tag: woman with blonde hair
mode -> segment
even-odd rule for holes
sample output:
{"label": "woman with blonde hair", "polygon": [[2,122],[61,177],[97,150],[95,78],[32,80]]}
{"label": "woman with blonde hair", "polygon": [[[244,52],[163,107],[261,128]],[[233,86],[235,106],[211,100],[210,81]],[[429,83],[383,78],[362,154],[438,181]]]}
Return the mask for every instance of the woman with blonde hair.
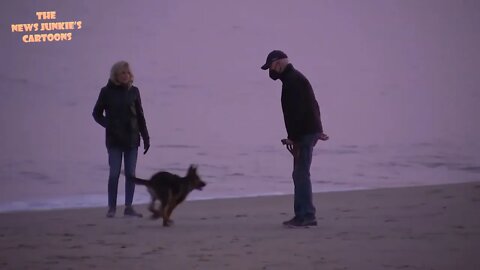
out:
{"label": "woman with blonde hair", "polygon": [[108,189],[108,207],[107,217],[114,217],[116,212],[118,183],[121,170],[122,156],[124,161],[125,179],[125,207],[124,216],[142,217],[142,215],[134,210],[132,205],[135,188],[132,177],[134,177],[137,159],[138,150],[141,135],[144,145],[144,154],[146,154],[150,146],[150,141],[140,97],[139,89],[133,85],[133,75],[128,63],[124,61],[119,61],[112,66],[109,79],[107,85],[101,89],[98,99],[93,110],[93,117],[98,124],[105,128],[106,132],[106,145],[108,153],[109,170]]}

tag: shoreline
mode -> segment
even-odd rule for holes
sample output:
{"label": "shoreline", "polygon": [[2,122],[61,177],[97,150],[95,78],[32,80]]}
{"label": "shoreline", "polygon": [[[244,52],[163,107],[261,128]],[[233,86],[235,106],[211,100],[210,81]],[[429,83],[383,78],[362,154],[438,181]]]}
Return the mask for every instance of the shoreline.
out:
{"label": "shoreline", "polygon": [[[16,201],[0,204],[0,214],[23,212],[28,212],[66,210],[86,209],[95,208],[105,208],[106,194],[90,194],[86,195],[80,195],[65,197],[59,197],[54,199],[23,201]],[[385,187],[356,187],[354,188],[350,187],[340,188],[334,190],[314,191],[314,195],[327,193],[346,192],[405,188],[424,187],[428,187],[474,183],[477,181],[464,181],[466,182],[461,182],[437,184],[431,184],[401,185]],[[202,195],[194,193],[187,197],[186,201],[190,202],[201,201],[224,200],[232,199],[253,198],[279,196],[289,196],[293,195],[293,189],[291,193],[274,192],[268,193],[253,193],[242,195],[223,195],[212,197],[202,197]],[[145,192],[142,197],[138,198],[138,193],[134,199],[134,204],[139,206],[148,204],[149,198]],[[88,202],[88,199],[93,199],[94,202]],[[118,204],[119,208],[124,206],[122,204]],[[122,196],[119,196],[119,201],[121,201]],[[66,207],[64,202],[68,202]],[[72,203],[72,197],[74,200]]]}

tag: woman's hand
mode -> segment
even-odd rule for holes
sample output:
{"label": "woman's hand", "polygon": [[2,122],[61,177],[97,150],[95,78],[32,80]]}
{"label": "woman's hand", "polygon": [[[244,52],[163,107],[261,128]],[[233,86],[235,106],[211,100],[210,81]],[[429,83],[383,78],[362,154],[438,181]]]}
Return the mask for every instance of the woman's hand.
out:
{"label": "woman's hand", "polygon": [[148,151],[150,147],[150,140],[148,139],[149,140],[144,140],[144,154],[143,152],[144,156]]}

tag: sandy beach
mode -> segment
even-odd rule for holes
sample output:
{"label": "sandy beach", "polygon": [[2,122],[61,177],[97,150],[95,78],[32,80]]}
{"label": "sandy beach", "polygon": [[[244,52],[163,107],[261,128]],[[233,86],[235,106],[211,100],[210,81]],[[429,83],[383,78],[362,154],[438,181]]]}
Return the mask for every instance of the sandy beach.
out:
{"label": "sandy beach", "polygon": [[[135,85],[140,89],[152,146],[148,154],[138,156],[137,176],[148,178],[160,169],[183,175],[190,164],[198,164],[203,179],[209,183],[209,189],[197,194],[203,198],[240,197],[251,195],[288,194],[291,190],[291,158],[280,142],[286,135],[280,100],[281,83],[271,81],[260,67],[272,49],[284,49],[294,65],[310,80],[320,106],[324,128],[331,140],[316,147],[311,171],[315,192],[455,183],[480,180],[480,126],[475,115],[480,115],[479,71],[480,67],[480,34],[475,25],[480,25],[480,6],[476,0],[421,0],[263,1],[152,1],[42,1],[3,1],[0,5],[0,23],[1,57],[6,63],[0,66],[0,124],[4,127],[0,131],[0,180],[0,212],[44,208],[96,206],[103,205],[108,169],[104,130],[93,119],[91,114],[100,90],[107,82],[110,66],[120,59],[130,61],[135,75]],[[18,23],[40,23],[36,11],[55,10],[59,21],[83,21],[83,28],[74,32],[70,42],[27,44],[22,42],[23,33],[12,33],[9,26]],[[147,192],[139,192],[135,197],[144,203],[148,198]]]}
{"label": "sandy beach", "polygon": [[[190,201],[179,207],[174,216],[176,223],[172,228],[162,228],[160,222],[147,218],[137,219],[119,217],[112,219],[104,218],[105,208],[6,213],[0,215],[0,269],[7,269],[352,269],[450,269],[475,270],[480,269],[480,259],[478,255],[480,248],[480,181],[476,183],[358,191],[318,193],[314,196],[318,211],[319,227],[292,229],[281,227],[280,222],[290,217],[292,196],[284,196],[198,201]],[[147,215],[146,206],[140,205],[136,207]]]}

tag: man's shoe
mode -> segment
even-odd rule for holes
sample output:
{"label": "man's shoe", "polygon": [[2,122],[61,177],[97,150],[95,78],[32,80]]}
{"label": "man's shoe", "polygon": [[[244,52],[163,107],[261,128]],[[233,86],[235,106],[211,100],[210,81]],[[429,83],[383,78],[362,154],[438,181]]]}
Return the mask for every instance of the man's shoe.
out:
{"label": "man's shoe", "polygon": [[304,227],[317,226],[317,221],[314,219],[293,219],[289,222],[283,224],[289,227]]}
{"label": "man's shoe", "polygon": [[144,216],[140,213],[136,212],[133,208],[134,207],[128,206],[126,206],[124,212],[124,216],[137,217],[141,218],[142,217]]}
{"label": "man's shoe", "polygon": [[298,219],[296,216],[294,217],[289,220],[283,222],[282,224],[286,226],[290,225],[291,224],[299,221],[299,217]]}
{"label": "man's shoe", "polygon": [[302,221],[302,226],[306,227],[311,226],[317,226],[317,222],[316,219],[306,219]]}
{"label": "man's shoe", "polygon": [[115,208],[109,208],[109,209],[106,215],[107,218],[113,218],[115,216],[116,210]]}

